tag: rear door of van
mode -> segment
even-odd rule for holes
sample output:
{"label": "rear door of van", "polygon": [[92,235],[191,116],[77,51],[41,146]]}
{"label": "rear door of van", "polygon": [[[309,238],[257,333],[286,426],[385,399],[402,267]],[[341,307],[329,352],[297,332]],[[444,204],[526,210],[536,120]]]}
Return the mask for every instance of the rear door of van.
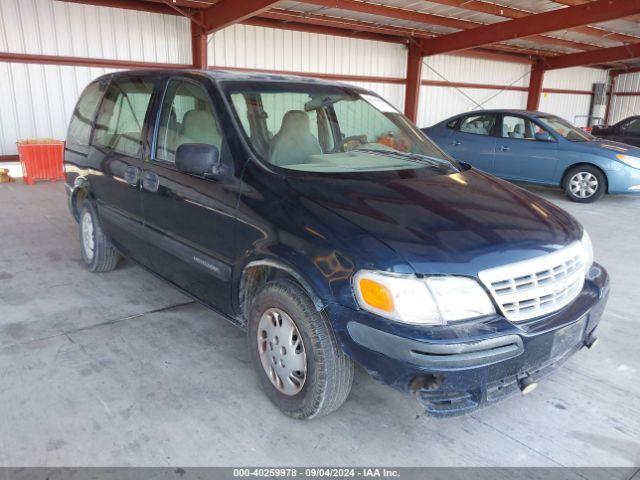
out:
{"label": "rear door of van", "polygon": [[141,75],[132,74],[125,76],[117,76],[113,77],[99,107],[91,140],[91,147],[89,153],[89,176],[90,187],[96,199],[99,216],[105,233],[122,253],[143,264],[149,264],[143,226],[143,220],[140,187],[144,148],[151,102],[157,81]]}

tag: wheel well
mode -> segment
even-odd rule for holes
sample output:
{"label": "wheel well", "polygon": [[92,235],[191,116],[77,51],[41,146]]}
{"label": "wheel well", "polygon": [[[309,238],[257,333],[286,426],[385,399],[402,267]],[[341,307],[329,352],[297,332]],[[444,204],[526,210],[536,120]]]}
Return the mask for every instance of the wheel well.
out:
{"label": "wheel well", "polygon": [[246,323],[246,316],[250,307],[250,301],[264,285],[271,281],[279,279],[288,279],[298,284],[309,296],[318,310],[324,309],[324,304],[311,287],[296,271],[285,265],[267,260],[250,263],[244,270],[241,276],[239,288],[238,300],[242,321]]}
{"label": "wheel well", "polygon": [[79,221],[80,210],[83,203],[87,198],[91,198],[89,192],[84,188],[75,188],[72,193],[71,200],[72,212],[75,219]]}
{"label": "wheel well", "polygon": [[601,172],[605,180],[605,192],[609,193],[608,192],[608,179],[606,173],[598,166],[592,163],[584,162],[580,162],[571,165],[565,169],[561,178],[560,187],[564,188],[565,179],[569,171],[581,165],[593,167]]}

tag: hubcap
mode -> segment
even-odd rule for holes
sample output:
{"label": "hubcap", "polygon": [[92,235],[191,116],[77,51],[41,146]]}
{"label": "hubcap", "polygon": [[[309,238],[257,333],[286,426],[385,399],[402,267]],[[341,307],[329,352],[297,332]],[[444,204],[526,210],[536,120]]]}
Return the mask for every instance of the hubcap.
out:
{"label": "hubcap", "polygon": [[93,259],[95,246],[94,233],[94,227],[92,218],[89,212],[85,212],[82,218],[82,222],[81,226],[82,232],[82,240],[85,253],[88,259],[91,260]]}
{"label": "hubcap", "polygon": [[302,338],[294,322],[287,313],[277,308],[270,308],[261,315],[258,327],[257,336],[258,350],[263,368],[273,385],[281,392],[287,395],[296,395],[303,387],[306,379],[307,369],[306,353]]}
{"label": "hubcap", "polygon": [[579,172],[572,176],[569,183],[570,191],[576,196],[582,198],[588,198],[595,194],[598,189],[598,179],[592,174],[588,172]]}

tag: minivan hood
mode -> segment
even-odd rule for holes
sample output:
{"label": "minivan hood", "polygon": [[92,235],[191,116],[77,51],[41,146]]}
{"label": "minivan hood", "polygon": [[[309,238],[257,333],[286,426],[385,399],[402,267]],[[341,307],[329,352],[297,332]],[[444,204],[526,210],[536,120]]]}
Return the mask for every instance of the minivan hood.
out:
{"label": "minivan hood", "polygon": [[583,228],[571,215],[547,201],[518,187],[476,170],[470,169],[461,173],[434,176],[425,180],[412,178],[388,180],[330,178],[318,176],[289,177],[287,181],[299,194],[343,217],[394,249],[418,273],[434,273],[475,275],[483,269],[535,257],[561,248],[581,238]]}

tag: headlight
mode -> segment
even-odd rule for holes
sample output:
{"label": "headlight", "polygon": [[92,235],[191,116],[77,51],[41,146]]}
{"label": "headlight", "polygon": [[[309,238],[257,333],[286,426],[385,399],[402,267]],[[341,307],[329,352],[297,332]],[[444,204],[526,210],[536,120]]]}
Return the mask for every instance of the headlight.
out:
{"label": "headlight", "polygon": [[370,271],[359,271],[354,277],[354,290],[359,304],[363,309],[387,318],[405,323],[425,325],[441,325],[451,321],[467,319],[492,314],[495,310],[489,297],[476,280],[467,277],[455,276],[435,276],[422,279],[409,275],[401,275]]}
{"label": "headlight", "polygon": [[640,169],[640,158],[628,155],[620,154],[616,154],[616,158],[622,162],[632,167]]}
{"label": "headlight", "polygon": [[583,235],[581,241],[583,248],[583,258],[582,260],[585,266],[587,271],[591,267],[594,258],[593,251],[592,243],[589,235],[583,227]]}

